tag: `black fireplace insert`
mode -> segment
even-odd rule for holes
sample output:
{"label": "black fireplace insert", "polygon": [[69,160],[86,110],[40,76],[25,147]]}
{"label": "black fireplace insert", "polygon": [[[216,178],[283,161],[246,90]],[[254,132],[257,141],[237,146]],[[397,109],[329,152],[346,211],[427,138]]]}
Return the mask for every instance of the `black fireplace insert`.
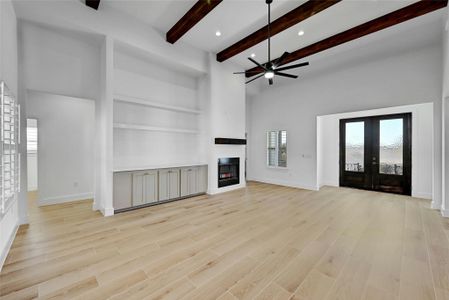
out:
{"label": "black fireplace insert", "polygon": [[240,158],[236,157],[234,158],[218,158],[218,187],[223,187],[232,185],[239,184],[240,180],[239,176],[240,172],[239,168]]}

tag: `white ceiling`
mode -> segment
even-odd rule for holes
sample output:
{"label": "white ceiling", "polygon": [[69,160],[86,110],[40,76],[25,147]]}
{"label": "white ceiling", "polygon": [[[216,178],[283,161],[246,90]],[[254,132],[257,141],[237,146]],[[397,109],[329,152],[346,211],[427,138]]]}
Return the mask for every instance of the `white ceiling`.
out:
{"label": "white ceiling", "polygon": [[[290,71],[288,73],[299,75],[299,80],[303,80],[310,77],[318,76],[372,61],[412,51],[432,45],[442,48],[441,44],[443,33],[443,26],[445,14],[444,10],[439,10],[397,25],[348,43],[343,44],[333,48],[308,57],[305,60],[310,62],[310,66]],[[286,78],[276,77],[276,85],[291,84],[297,83],[298,81]],[[256,93],[262,88],[267,88],[268,84],[266,80],[258,80],[255,91]]]}
{"label": "white ceiling", "polygon": [[[284,31],[273,37],[272,42],[272,55],[277,58],[285,51],[293,51],[378,17],[416,2],[416,0],[343,0],[343,1]],[[192,29],[180,39],[185,42],[200,49],[216,53],[238,41],[266,24],[267,20],[267,7],[264,0],[226,0],[221,3]],[[161,1],[151,0],[103,0],[101,5],[107,8],[117,10],[132,16],[152,26],[163,33],[167,32],[185,13],[197,0],[165,0]],[[252,63],[246,59],[252,53],[256,53],[256,59],[262,62],[267,60],[266,40],[229,60],[245,68],[253,67]],[[305,2],[305,0],[274,0],[272,7],[272,16],[273,20]],[[304,30],[305,34],[301,37],[297,34],[299,30]],[[214,35],[218,29],[222,34],[219,38]]]}

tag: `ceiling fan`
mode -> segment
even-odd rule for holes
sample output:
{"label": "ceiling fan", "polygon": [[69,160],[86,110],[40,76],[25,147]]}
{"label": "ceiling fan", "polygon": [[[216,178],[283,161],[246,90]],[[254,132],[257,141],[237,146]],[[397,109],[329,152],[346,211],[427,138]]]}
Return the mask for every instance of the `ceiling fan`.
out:
{"label": "ceiling fan", "polygon": [[[271,20],[271,8],[270,6],[273,0],[266,0],[268,7],[268,62],[262,65],[252,58],[248,57],[249,60],[264,70],[263,73],[247,81],[246,84],[247,84],[263,76],[268,80],[270,85],[274,84],[273,83],[273,79],[275,75],[296,79],[299,76],[285,73],[281,72],[283,71],[309,65],[309,63],[307,62],[297,64],[278,68],[278,66],[282,64],[282,62],[289,54],[289,52],[285,52],[276,60],[271,61],[271,38],[270,34]],[[248,72],[255,73],[254,75],[250,75],[250,77],[257,75],[261,71],[245,71],[243,72],[236,72],[233,74],[247,74]]]}

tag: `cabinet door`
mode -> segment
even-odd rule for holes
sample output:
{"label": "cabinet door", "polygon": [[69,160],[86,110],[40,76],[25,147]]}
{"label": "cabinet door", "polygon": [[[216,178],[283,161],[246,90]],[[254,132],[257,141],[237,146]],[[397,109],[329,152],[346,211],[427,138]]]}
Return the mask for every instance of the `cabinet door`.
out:
{"label": "cabinet door", "polygon": [[143,172],[134,172],[132,176],[132,183],[133,187],[132,192],[132,206],[136,206],[145,204],[145,200],[144,197],[145,193],[144,188],[144,176],[145,176]]}
{"label": "cabinet door", "polygon": [[153,203],[158,201],[158,176],[157,171],[149,171],[144,174],[143,178],[144,190],[144,202],[147,203]]}
{"label": "cabinet door", "polygon": [[197,194],[198,192],[198,168],[196,167],[192,167],[191,169],[190,167],[188,174],[189,174],[188,179],[189,191],[189,195]]}
{"label": "cabinet door", "polygon": [[178,169],[170,169],[169,172],[169,188],[168,186],[169,194],[169,199],[179,198],[180,196],[180,170]]}
{"label": "cabinet door", "polygon": [[181,197],[185,197],[185,196],[189,195],[189,183],[188,178],[189,168],[182,168],[180,172],[181,172],[181,179],[180,177],[181,185]]}
{"label": "cabinet door", "polygon": [[132,206],[132,173],[128,172],[122,172],[118,173],[114,173],[113,180],[113,206],[115,210],[121,209],[128,208]]}
{"label": "cabinet door", "polygon": [[208,167],[206,166],[202,166],[198,167],[198,177],[197,175],[198,181],[198,188],[197,193],[205,193],[207,192],[208,182]]}
{"label": "cabinet door", "polygon": [[182,197],[198,193],[198,168],[196,167],[187,167],[189,168],[185,168],[181,169],[181,195]]}
{"label": "cabinet door", "polygon": [[159,198],[158,196],[159,201],[164,201],[169,199],[169,170],[167,169],[162,169],[164,170],[159,170],[159,194]]}

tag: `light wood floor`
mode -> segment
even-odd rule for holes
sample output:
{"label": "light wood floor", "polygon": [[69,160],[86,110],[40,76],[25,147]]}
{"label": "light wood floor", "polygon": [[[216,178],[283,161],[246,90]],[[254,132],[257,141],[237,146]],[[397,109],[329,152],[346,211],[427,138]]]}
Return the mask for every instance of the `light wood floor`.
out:
{"label": "light wood floor", "polygon": [[449,221],[430,209],[427,201],[402,196],[339,188],[326,187],[316,192],[250,182],[248,188],[212,197],[203,196],[103,218],[100,214],[91,211],[91,202],[87,201],[40,208],[31,205],[30,226],[20,228],[0,277],[0,299],[58,298],[101,299],[276,299],[435,299],[449,299]]}

